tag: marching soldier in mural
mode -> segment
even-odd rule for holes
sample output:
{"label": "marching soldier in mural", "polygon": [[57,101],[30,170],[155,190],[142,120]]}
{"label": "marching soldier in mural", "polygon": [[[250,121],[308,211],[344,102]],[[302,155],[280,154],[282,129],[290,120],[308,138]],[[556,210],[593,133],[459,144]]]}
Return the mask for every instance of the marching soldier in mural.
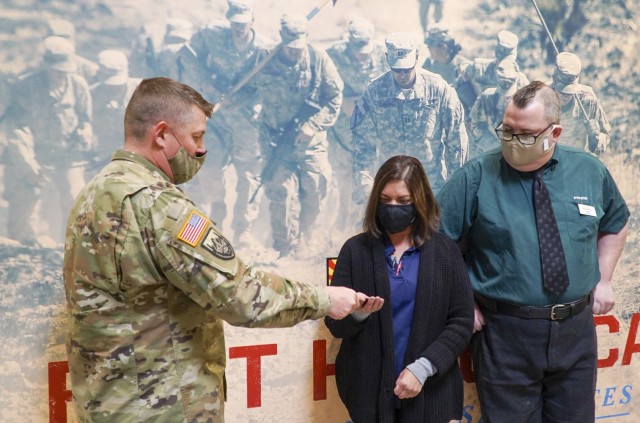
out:
{"label": "marching soldier in mural", "polygon": [[425,34],[427,34],[430,19],[429,18],[430,13],[430,9],[433,9],[433,19],[436,23],[440,22],[443,16],[443,10],[444,0],[419,0],[419,13],[421,25]]}
{"label": "marching soldier in mural", "polygon": [[[470,111],[477,98],[485,89],[497,86],[497,76],[496,71],[499,64],[504,60],[512,61],[517,63],[518,36],[512,32],[505,30],[500,30],[497,35],[495,51],[495,56],[493,59],[485,58],[476,58],[470,65],[466,67],[458,86],[465,87],[459,89],[462,101]],[[516,87],[520,88],[528,84],[529,80],[520,70]]]}
{"label": "marching soldier in mural", "polygon": [[327,49],[327,53],[334,63],[344,83],[343,100],[339,116],[334,126],[328,131],[329,143],[329,157],[333,171],[332,186],[339,192],[339,205],[333,208],[338,215],[336,224],[345,228],[350,228],[352,222],[347,221],[351,204],[351,138],[350,121],[355,104],[365,91],[369,83],[388,69],[385,57],[384,46],[375,40],[375,28],[372,22],[362,17],[356,17],[349,22],[347,36]]}
{"label": "marching soldier in mural", "polygon": [[163,41],[155,56],[156,74],[178,80],[184,80],[184,64],[179,52],[186,43],[190,40],[193,29],[193,25],[189,20],[173,18],[168,21]]}
{"label": "marching soldier in mural", "polygon": [[109,161],[116,146],[112,144],[114,137],[124,133],[124,127],[122,119],[126,105],[141,79],[129,77],[128,59],[123,51],[109,49],[101,51],[98,55],[99,71],[96,77],[97,82],[90,87],[94,114],[97,118],[94,123],[94,132],[96,139],[96,144],[93,151],[94,158],[91,168],[87,171],[92,174],[101,168]]}
{"label": "marching soldier in mural", "polygon": [[564,144],[598,154],[603,153],[609,146],[611,126],[604,111],[593,90],[590,86],[579,83],[579,78],[582,67],[581,59],[576,55],[565,51],[557,55],[555,69],[551,86],[559,93],[562,105],[561,121],[564,129]]}
{"label": "marching soldier in mural", "polygon": [[469,59],[459,54],[462,47],[456,42],[449,29],[442,23],[431,25],[426,33],[425,40],[430,55],[423,64],[423,68],[432,72],[439,74],[451,85],[456,87],[458,81],[464,70],[471,62]]}
{"label": "marching soldier in mural", "polygon": [[[36,173],[39,180],[46,182],[40,197],[42,217],[36,220],[48,229],[37,231],[60,243],[64,238],[64,219],[72,200],[84,184],[84,170],[88,154],[93,146],[94,140],[92,126],[92,105],[88,84],[77,72],[73,45],[65,38],[53,36],[44,40],[44,64],[41,69],[20,78],[13,90],[12,102],[5,114],[14,135],[24,139],[14,141],[33,146],[38,166],[32,164],[30,173]],[[18,220],[27,219],[32,209],[33,198],[17,193],[14,203],[24,216],[15,216]],[[10,163],[6,172],[16,174]],[[32,162],[27,153],[23,161]]]}
{"label": "marching soldier in mural", "polygon": [[437,191],[453,172],[465,162],[468,152],[468,140],[464,122],[464,111],[455,91],[441,76],[417,67],[418,55],[417,44],[410,33],[391,33],[386,39],[387,60],[391,70],[371,82],[362,98],[357,104],[351,120],[354,188],[354,202],[362,207],[370,190],[375,170],[388,158],[398,154],[411,155],[419,159],[424,166],[433,189]]}
{"label": "marching soldier in mural", "polygon": [[488,88],[482,93],[472,108],[470,115],[471,138],[470,145],[470,157],[474,157],[486,151],[500,146],[499,141],[494,130],[501,122],[507,104],[513,94],[517,91],[518,71],[518,65],[513,61],[503,60],[496,69],[497,83],[496,87]]}
{"label": "marching soldier in mural", "polygon": [[48,21],[48,36],[57,36],[68,39],[72,45],[74,50],[73,59],[76,65],[76,72],[80,75],[89,83],[94,82],[94,78],[98,72],[99,68],[98,64],[76,53],[76,37],[75,24],[65,19],[55,18]]}
{"label": "marching soldier in mural", "polygon": [[69,215],[63,273],[67,302],[68,324],[67,352],[73,401],[78,419],[83,422],[145,422],[154,421],[223,423],[226,396],[224,321],[236,326],[253,327],[288,327],[302,321],[327,315],[340,319],[357,309],[368,297],[344,287],[325,287],[296,282],[249,267],[236,255],[232,246],[215,225],[177,186],[191,179],[201,167],[207,155],[204,139],[207,117],[211,116],[214,107],[192,88],[167,78],[152,78],[140,82],[126,109],[124,147],[113,155],[113,160],[89,182],[79,195]]}
{"label": "marching soldier in mural", "polygon": [[[336,122],[342,101],[343,83],[334,64],[325,51],[307,44],[307,21],[304,17],[295,15],[284,15],[281,20],[280,32],[282,43],[276,55],[257,76],[255,83],[262,106],[260,133],[260,146],[265,160],[260,182],[264,187],[269,203],[273,246],[283,257],[293,249],[297,254],[302,246],[312,251],[314,238],[313,233],[322,202],[326,194],[328,181],[331,172],[327,152],[327,130]],[[295,200],[299,200],[299,213],[295,208]]]}
{"label": "marching soldier in mural", "polygon": [[[219,113],[215,114],[209,122],[209,128],[215,140],[212,144],[212,161],[199,176],[199,188],[197,198],[203,203],[211,202],[211,212],[221,225],[227,214],[227,206],[225,202],[224,175],[227,166],[233,164],[237,175],[236,200],[233,212],[232,227],[236,239],[249,240],[248,229],[257,212],[256,204],[249,207],[248,201],[260,168],[260,160],[258,144],[258,132],[252,119],[254,113],[250,107],[256,102],[247,86],[231,99],[227,98]],[[231,0],[226,15],[229,24],[213,23],[195,32],[191,38],[188,48],[181,49],[181,56],[184,67],[184,79],[197,88],[208,98],[218,102],[268,53],[269,42],[258,35],[253,28],[254,15],[251,2],[246,0]]]}

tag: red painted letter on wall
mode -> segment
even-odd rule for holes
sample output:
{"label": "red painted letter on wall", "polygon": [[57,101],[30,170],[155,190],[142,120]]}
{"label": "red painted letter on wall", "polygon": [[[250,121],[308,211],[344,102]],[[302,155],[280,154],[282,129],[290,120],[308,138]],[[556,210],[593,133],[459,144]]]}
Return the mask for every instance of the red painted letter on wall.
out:
{"label": "red painted letter on wall", "polygon": [[322,400],[326,400],[327,396],[327,384],[326,380],[327,376],[335,375],[335,364],[326,364],[326,340],[317,340],[313,342],[313,397],[314,401]]}
{"label": "red painted letter on wall", "polygon": [[261,406],[261,357],[269,355],[277,355],[277,344],[268,344],[264,345],[259,345],[239,347],[233,347],[229,349],[229,359],[240,358],[247,358],[247,408],[255,408]]}
{"label": "red painted letter on wall", "polygon": [[71,401],[72,393],[66,386],[66,375],[69,371],[68,362],[64,361],[58,362],[49,362],[48,368],[49,402],[49,423],[66,423],[67,421],[66,402]]}

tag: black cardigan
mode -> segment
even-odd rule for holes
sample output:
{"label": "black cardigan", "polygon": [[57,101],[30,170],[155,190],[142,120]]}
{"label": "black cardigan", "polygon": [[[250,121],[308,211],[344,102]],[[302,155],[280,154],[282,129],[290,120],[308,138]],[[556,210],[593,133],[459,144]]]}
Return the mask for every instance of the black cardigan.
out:
{"label": "black cardigan", "polygon": [[[438,423],[461,418],[463,402],[463,383],[457,360],[468,344],[472,335],[474,302],[465,264],[456,244],[439,233],[433,233],[420,249],[420,261],[413,320],[404,365],[410,364],[420,357],[426,357],[437,369],[437,374],[427,379],[421,392],[414,398],[401,401],[403,422],[410,423],[424,422]],[[350,316],[339,321],[326,317],[324,322],[335,337],[343,338],[336,361],[336,381],[339,394],[354,423],[393,423],[396,397],[393,392],[395,385],[393,334],[389,281],[386,265],[383,241],[361,233],[349,239],[341,249],[332,280],[333,286],[347,286],[365,294],[380,296],[386,300],[383,308],[360,323]]]}

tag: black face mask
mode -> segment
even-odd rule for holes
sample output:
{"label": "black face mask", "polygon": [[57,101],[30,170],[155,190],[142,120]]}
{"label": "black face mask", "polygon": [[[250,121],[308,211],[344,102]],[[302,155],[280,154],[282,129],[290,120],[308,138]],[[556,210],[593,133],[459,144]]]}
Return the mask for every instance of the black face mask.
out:
{"label": "black face mask", "polygon": [[377,216],[384,229],[390,234],[394,234],[400,232],[409,226],[415,219],[417,214],[416,209],[414,204],[399,205],[379,204],[377,210]]}

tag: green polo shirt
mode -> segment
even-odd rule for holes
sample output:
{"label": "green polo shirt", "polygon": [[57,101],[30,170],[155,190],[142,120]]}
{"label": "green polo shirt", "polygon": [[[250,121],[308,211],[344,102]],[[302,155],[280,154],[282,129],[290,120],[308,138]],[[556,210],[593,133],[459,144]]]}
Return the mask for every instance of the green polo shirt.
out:
{"label": "green polo shirt", "polygon": [[558,297],[543,288],[540,254],[533,203],[533,176],[515,170],[504,161],[499,147],[468,162],[449,179],[437,196],[441,211],[441,232],[455,240],[467,238],[469,242],[469,252],[466,258],[470,279],[475,292],[494,299],[515,304],[537,306],[573,301],[589,293],[600,279],[597,249],[597,233],[618,233],[625,226],[630,213],[610,173],[598,159],[582,151],[557,144],[552,158],[546,168],[543,178],[550,195],[566,258],[570,283],[567,291]]}

